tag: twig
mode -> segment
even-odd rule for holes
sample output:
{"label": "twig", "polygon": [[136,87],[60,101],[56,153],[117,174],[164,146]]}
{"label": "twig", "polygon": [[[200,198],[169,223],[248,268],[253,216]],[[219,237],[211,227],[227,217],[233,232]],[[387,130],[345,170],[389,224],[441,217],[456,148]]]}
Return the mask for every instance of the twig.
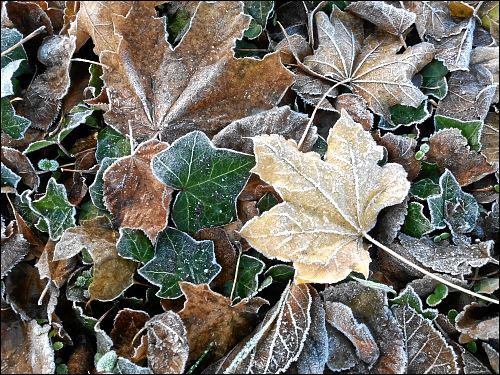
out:
{"label": "twig", "polygon": [[1,57],[5,56],[6,55],[14,50],[18,47],[26,42],[39,34],[43,31],[45,30],[45,26],[42,26],[38,28],[21,40],[5,50],[1,52]]}
{"label": "twig", "polygon": [[70,60],[73,61],[80,62],[84,62],[101,66],[107,69],[111,69],[110,68],[109,66],[102,63],[90,60],[79,58],[74,58]]}
{"label": "twig", "polygon": [[495,304],[499,304],[499,301],[495,299],[473,292],[467,289],[460,286],[454,284],[444,279],[439,276],[434,274],[415,264],[399,254],[389,248],[376,240],[365,232],[362,232],[363,236],[378,247],[398,259],[404,263],[430,277],[452,288],[473,296]]}
{"label": "twig", "polygon": [[230,295],[230,299],[231,303],[232,304],[234,292],[235,291],[236,283],[238,275],[239,265],[242,253],[241,247],[239,250],[239,254],[236,266],[235,274],[233,283]]}

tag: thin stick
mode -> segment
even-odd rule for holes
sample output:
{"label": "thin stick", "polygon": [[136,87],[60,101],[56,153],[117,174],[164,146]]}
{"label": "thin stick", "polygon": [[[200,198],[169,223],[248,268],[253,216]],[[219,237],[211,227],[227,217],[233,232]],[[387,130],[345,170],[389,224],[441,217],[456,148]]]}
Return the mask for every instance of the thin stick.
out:
{"label": "thin stick", "polygon": [[239,266],[242,253],[241,249],[239,249],[239,254],[236,266],[235,274],[233,283],[230,295],[230,299],[231,303],[232,304],[234,292],[235,291],[236,283],[238,275]]}
{"label": "thin stick", "polygon": [[363,236],[369,241],[388,253],[398,259],[404,263],[426,275],[452,288],[473,296],[495,304],[499,304],[499,301],[495,299],[473,292],[467,289],[460,286],[454,284],[444,279],[439,276],[434,274],[415,264],[389,248],[376,240],[365,232],[363,232]]}
{"label": "thin stick", "polygon": [[72,61],[81,62],[83,62],[98,65],[108,69],[110,69],[109,66],[102,63],[90,60],[79,58],[74,58],[70,60]]}
{"label": "thin stick", "polygon": [[43,31],[45,30],[45,26],[41,26],[25,37],[18,42],[13,45],[2,52],[1,53],[1,57],[5,56],[6,55],[14,50],[18,47],[26,42],[39,34]]}
{"label": "thin stick", "polygon": [[311,12],[308,16],[308,29],[309,43],[312,48],[314,48],[314,30],[313,32],[314,17],[315,13],[327,5],[328,1],[321,1]]}
{"label": "thin stick", "polygon": [[347,79],[337,83],[328,89],[315,107],[308,123],[307,124],[303,134],[298,144],[298,150],[300,150],[306,138],[311,126],[317,111],[321,104],[331,92],[334,89],[340,85],[350,81],[350,79]]}

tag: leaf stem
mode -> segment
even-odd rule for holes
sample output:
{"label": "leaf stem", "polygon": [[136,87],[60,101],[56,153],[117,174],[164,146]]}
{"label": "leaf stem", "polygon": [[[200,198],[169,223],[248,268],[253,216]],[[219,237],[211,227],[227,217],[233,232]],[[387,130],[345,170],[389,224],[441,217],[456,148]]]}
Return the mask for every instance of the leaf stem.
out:
{"label": "leaf stem", "polygon": [[467,289],[460,286],[454,284],[444,279],[439,276],[434,274],[415,264],[402,256],[381,243],[376,240],[367,233],[363,232],[363,236],[369,241],[375,245],[388,253],[398,259],[404,263],[428,276],[452,288],[473,296],[495,304],[499,304],[499,301],[495,299],[473,292]]}
{"label": "leaf stem", "polygon": [[298,150],[301,150],[301,148],[306,138],[311,126],[317,111],[319,108],[321,104],[331,92],[331,91],[337,87],[342,84],[344,84],[350,81],[350,78],[342,81],[338,82],[329,88],[325,93],[320,100],[316,105],[312,113],[309,121],[307,124],[303,134],[297,146]]}
{"label": "leaf stem", "polygon": [[14,50],[18,47],[34,37],[39,34],[43,31],[45,30],[45,26],[42,26],[38,28],[21,40],[5,50],[1,52],[1,57],[5,56],[6,55]]}
{"label": "leaf stem", "polygon": [[242,251],[240,247],[239,249],[239,253],[235,271],[234,279],[230,295],[229,299],[230,297],[231,305],[233,302],[233,297],[236,285],[238,274],[239,266],[242,253]]}

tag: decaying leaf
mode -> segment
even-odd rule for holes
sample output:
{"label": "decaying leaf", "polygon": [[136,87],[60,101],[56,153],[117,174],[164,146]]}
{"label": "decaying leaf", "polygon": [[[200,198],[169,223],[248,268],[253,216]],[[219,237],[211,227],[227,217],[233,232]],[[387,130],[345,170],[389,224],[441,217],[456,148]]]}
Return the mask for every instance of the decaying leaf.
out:
{"label": "decaying leaf", "polygon": [[157,374],[163,373],[168,374],[180,374],[184,372],[185,367],[188,357],[189,349],[186,329],[180,317],[172,311],[157,315],[152,318],[146,323],[148,343],[148,351],[147,355],[149,367]]}
{"label": "decaying leaf", "polygon": [[154,243],[159,232],[166,227],[172,190],[161,183],[153,174],[150,164],[153,157],[168,147],[166,143],[155,140],[150,140],[139,145],[133,154],[117,160],[106,170],[103,176],[103,194],[104,204],[117,220],[120,226],[135,229],[142,229]]}
{"label": "decaying leaf", "polygon": [[1,149],[1,162],[15,173],[21,177],[21,182],[28,186],[33,190],[37,190],[40,180],[30,160],[24,154],[17,150],[13,148],[2,146]]}
{"label": "decaying leaf", "polygon": [[371,130],[373,123],[373,115],[368,109],[367,103],[363,98],[358,95],[346,93],[340,95],[336,98],[335,105],[335,109],[340,113],[344,109],[352,118],[356,122],[361,124],[366,131]]}
{"label": "decaying leaf", "polygon": [[398,104],[417,107],[427,98],[411,81],[413,75],[433,59],[434,47],[429,43],[420,43],[409,48],[402,54],[395,54],[403,46],[399,37],[380,32],[375,33],[364,39],[362,21],[354,16],[343,12],[334,6],[330,19],[325,13],[319,12],[315,15],[318,31],[318,47],[312,56],[307,56],[304,60],[304,64],[314,72],[338,82],[343,82],[350,86],[353,92],[365,99],[371,109],[376,113],[384,117],[386,121],[392,123],[389,107]]}
{"label": "decaying leaf", "polygon": [[[471,56],[471,65],[480,65],[488,70],[491,74],[493,78],[493,82],[496,87],[496,91],[492,101],[494,103],[499,103],[499,61],[498,57],[499,53],[499,46],[486,46],[484,47],[477,47],[472,51]],[[482,81],[483,85],[486,83]]]}
{"label": "decaying leaf", "polygon": [[380,167],[377,163],[383,156],[382,148],[376,144],[370,134],[352,120],[343,110],[341,117],[330,132],[327,142],[329,146],[323,162],[317,153],[300,153],[294,143],[275,135],[254,137],[257,165],[252,171],[273,186],[285,201],[275,206],[259,217],[251,220],[241,229],[241,234],[254,248],[268,256],[287,261],[292,260],[296,269],[296,282],[336,282],[343,279],[353,270],[360,272],[367,276],[370,259],[361,237],[375,225],[377,214],[385,207],[402,202],[408,193],[409,186],[404,169],[399,165],[390,163]]}
{"label": "decaying leaf", "polygon": [[262,305],[268,302],[258,297],[250,299],[244,299],[232,307],[231,300],[211,290],[207,284],[196,285],[188,282],[181,282],[180,287],[186,298],[185,306],[179,313],[186,328],[190,354],[189,361],[198,359],[212,342],[213,347],[209,354],[209,358],[213,361],[219,359],[223,356],[244,337],[250,333],[254,327],[258,311]]}
{"label": "decaying leaf", "polygon": [[77,262],[75,258],[71,258],[53,261],[53,257],[55,249],[55,244],[53,241],[49,240],[46,245],[43,252],[36,265],[41,279],[47,278],[49,281],[54,283],[56,287],[61,288],[66,282],[76,266]]}
{"label": "decaying leaf", "polygon": [[373,230],[375,237],[381,242],[387,244],[392,243],[397,236],[402,227],[405,222],[405,218],[409,212],[411,204],[408,204],[408,199],[405,199],[403,202],[396,205],[384,208],[380,213],[378,217],[378,223]]}
{"label": "decaying leaf", "polygon": [[143,311],[126,308],[119,311],[114,318],[113,328],[110,333],[110,336],[113,342],[113,348],[119,356],[131,359],[134,354],[134,344],[133,340],[135,336],[144,326],[150,318],[149,314]]}
{"label": "decaying leaf", "polygon": [[483,130],[481,134],[481,141],[482,147],[481,151],[486,157],[489,163],[497,166],[498,169],[499,157],[499,114],[494,112],[489,112],[485,119]]}
{"label": "decaying leaf", "polygon": [[277,105],[286,89],[292,84],[291,74],[281,65],[278,52],[268,55],[262,60],[234,58],[232,50],[236,38],[241,37],[251,18],[242,13],[243,8],[241,2],[200,2],[191,20],[190,27],[177,47],[173,49],[167,44],[163,19],[157,17],[153,6],[132,6],[127,16],[111,15],[115,34],[122,38],[117,52],[104,51],[101,55],[101,62],[110,68],[105,68],[103,79],[107,86],[110,107],[105,116],[106,122],[124,134],[128,134],[131,125],[134,138],[141,140],[149,139],[157,133],[161,133],[162,139],[170,142],[191,131],[201,129],[211,136],[233,121]]}
{"label": "decaying leaf", "polygon": [[490,365],[494,372],[494,373],[498,374],[499,372],[500,365],[499,364],[499,353],[492,346],[487,343],[483,342],[482,344],[483,348],[487,354]]}
{"label": "decaying leaf", "polygon": [[424,374],[430,373],[445,374],[454,374],[458,372],[457,369],[456,355],[453,350],[446,342],[443,336],[433,327],[431,322],[420,315],[412,308],[406,305],[394,305],[392,310],[397,321],[402,328],[404,341],[407,352],[408,362],[407,373]]}
{"label": "decaying leaf", "polygon": [[15,233],[11,227],[9,232],[4,232],[4,222],[2,216],[2,224],[1,247],[1,279],[3,279],[12,269],[17,264],[27,255],[30,249],[30,245],[25,239],[23,235],[19,233]]}
{"label": "decaying leaf", "polygon": [[298,358],[303,348],[311,324],[310,310],[312,299],[308,285],[297,285],[293,283],[286,288],[277,304],[269,311],[254,332],[239,344],[222,360],[212,369],[216,373],[251,373],[272,374],[284,372],[289,368],[290,364]]}
{"label": "decaying leaf", "polygon": [[478,339],[486,341],[490,339],[498,340],[499,336],[499,321],[498,312],[494,312],[476,302],[472,302],[472,303],[464,307],[463,311],[455,317],[455,327],[460,333],[459,342],[463,344]]}

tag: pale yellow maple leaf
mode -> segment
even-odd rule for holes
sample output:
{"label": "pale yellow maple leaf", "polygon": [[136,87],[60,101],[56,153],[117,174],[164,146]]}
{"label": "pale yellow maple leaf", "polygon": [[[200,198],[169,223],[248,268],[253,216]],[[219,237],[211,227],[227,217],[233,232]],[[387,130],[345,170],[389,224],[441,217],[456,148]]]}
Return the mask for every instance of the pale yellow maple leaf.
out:
{"label": "pale yellow maple leaf", "polygon": [[406,178],[406,173],[401,165],[392,163],[377,165],[383,156],[383,148],[377,145],[371,136],[342,109],[341,117],[330,131],[327,141],[328,149],[323,161],[316,152],[303,153],[298,150],[296,143],[277,135],[263,135],[254,138],[254,149],[257,163],[252,172],[256,173],[266,182],[272,185],[284,201],[263,214],[249,221],[241,230],[241,235],[257,250],[269,257],[285,261],[293,261],[296,271],[295,282],[333,283],[342,280],[352,271],[360,272],[367,277],[370,257],[362,238],[376,223],[378,213],[384,208],[402,202],[408,194],[410,184]]}

